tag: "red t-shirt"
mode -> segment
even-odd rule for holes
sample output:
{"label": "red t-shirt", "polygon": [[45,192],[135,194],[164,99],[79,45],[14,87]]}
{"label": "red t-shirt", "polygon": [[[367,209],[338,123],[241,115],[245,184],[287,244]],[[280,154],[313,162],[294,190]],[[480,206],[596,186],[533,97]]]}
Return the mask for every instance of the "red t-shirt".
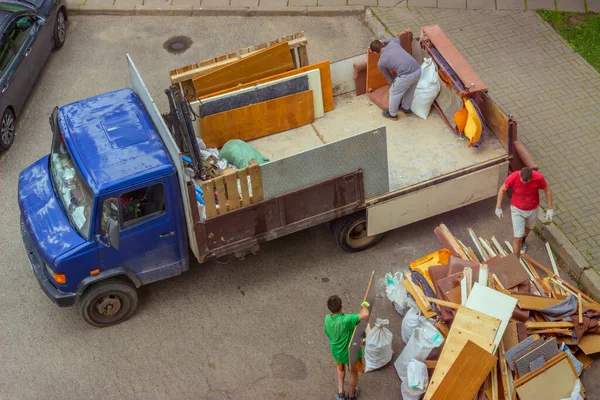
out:
{"label": "red t-shirt", "polygon": [[527,183],[523,183],[520,178],[520,171],[517,171],[510,174],[505,181],[504,185],[506,189],[513,189],[511,204],[515,207],[521,210],[528,211],[533,210],[539,206],[539,190],[543,190],[547,188],[547,184],[542,174],[536,171],[531,171],[533,172],[531,180]]}

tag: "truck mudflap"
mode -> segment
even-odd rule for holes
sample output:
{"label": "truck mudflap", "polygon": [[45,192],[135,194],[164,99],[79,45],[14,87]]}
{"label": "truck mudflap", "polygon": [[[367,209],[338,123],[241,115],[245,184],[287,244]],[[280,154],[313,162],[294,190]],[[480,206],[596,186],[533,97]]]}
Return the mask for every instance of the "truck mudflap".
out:
{"label": "truck mudflap", "polygon": [[356,171],[242,208],[206,220],[195,222],[196,235],[199,239],[198,246],[203,257],[198,261],[225,255],[298,231],[365,209],[365,200],[363,182],[363,170]]}
{"label": "truck mudflap", "polygon": [[71,292],[65,292],[61,291],[52,284],[46,276],[44,270],[44,266],[42,262],[39,258],[33,246],[31,238],[25,226],[23,219],[21,217],[20,228],[25,249],[28,255],[32,270],[40,286],[45,294],[56,304],[61,307],[67,307],[72,306],[75,304],[77,297],[77,293]]}

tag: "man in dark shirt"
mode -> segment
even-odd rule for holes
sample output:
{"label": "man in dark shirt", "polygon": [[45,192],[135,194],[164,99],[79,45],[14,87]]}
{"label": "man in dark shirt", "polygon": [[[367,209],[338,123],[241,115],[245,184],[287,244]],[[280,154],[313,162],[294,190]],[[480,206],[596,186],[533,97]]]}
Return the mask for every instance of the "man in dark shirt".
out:
{"label": "man in dark shirt", "polygon": [[[394,120],[398,120],[398,110],[402,111],[407,116],[411,114],[410,108],[421,73],[420,67],[417,61],[407,52],[402,48],[399,37],[395,37],[391,39],[379,40],[373,41],[370,46],[370,51],[380,54],[378,66],[390,86],[389,95],[389,110],[382,113],[384,117]],[[390,72],[390,70],[396,74],[396,79]],[[399,109],[400,101],[403,102]]]}

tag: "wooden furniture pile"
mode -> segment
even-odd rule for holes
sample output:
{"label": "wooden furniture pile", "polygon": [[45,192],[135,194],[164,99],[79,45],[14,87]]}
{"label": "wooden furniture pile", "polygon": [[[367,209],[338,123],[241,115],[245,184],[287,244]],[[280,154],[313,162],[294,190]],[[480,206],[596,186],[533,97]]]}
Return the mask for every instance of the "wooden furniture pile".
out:
{"label": "wooden furniture pile", "polygon": [[[171,84],[179,86],[199,118],[193,122],[196,135],[202,139],[208,148],[220,148],[227,142],[234,139],[246,141],[285,131],[309,124],[334,108],[334,101],[330,65],[329,61],[308,64],[307,38],[300,32],[291,35],[178,68],[170,71]],[[255,164],[237,171],[223,171],[219,177],[202,182],[195,182],[200,186],[206,209],[206,217],[211,218],[263,200],[260,166]]]}
{"label": "wooden furniture pile", "polygon": [[[477,236],[471,228],[468,234],[475,247],[471,248],[453,236],[443,223],[434,232],[445,248],[411,263],[411,271],[402,283],[414,299],[422,314],[429,318],[436,318],[435,326],[446,339],[440,352],[433,352],[426,362],[431,377],[424,400],[451,399],[455,400],[490,399],[528,400],[569,398],[579,378],[576,367],[587,368],[592,362],[591,354],[600,352],[600,328],[595,318],[600,312],[600,304],[561,277],[551,249],[546,246],[553,269],[548,268],[526,254],[519,258],[512,254],[512,246],[506,241],[506,250],[494,236],[489,240]],[[414,274],[420,274],[426,279],[414,279]],[[561,303],[561,309],[547,309]],[[581,396],[585,399],[585,390],[581,384]]]}

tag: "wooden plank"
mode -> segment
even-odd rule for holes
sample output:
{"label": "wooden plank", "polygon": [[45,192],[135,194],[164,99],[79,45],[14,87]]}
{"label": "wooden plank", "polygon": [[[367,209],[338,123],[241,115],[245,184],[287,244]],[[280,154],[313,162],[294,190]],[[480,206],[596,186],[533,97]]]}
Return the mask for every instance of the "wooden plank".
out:
{"label": "wooden plank", "polygon": [[438,299],[436,298],[425,297],[425,299],[429,302],[435,303],[442,306],[448,307],[454,309],[458,309],[462,306],[459,304],[455,303]]}
{"label": "wooden plank", "polygon": [[517,300],[509,296],[492,289],[476,283],[473,288],[465,306],[499,319],[503,322],[499,326],[497,334],[494,340],[495,350],[501,340],[507,325],[510,320],[517,302]]}
{"label": "wooden plank", "polygon": [[573,322],[560,321],[550,322],[542,322],[526,321],[525,325],[527,329],[540,329],[563,328],[573,328]]}
{"label": "wooden plank", "polygon": [[429,369],[435,369],[435,368],[437,364],[437,360],[425,360],[426,367]]}
{"label": "wooden plank", "polygon": [[248,169],[245,168],[237,171],[237,176],[240,182],[241,191],[242,197],[242,206],[246,206],[251,204],[251,200],[249,192],[248,183]]}
{"label": "wooden plank", "polygon": [[600,335],[594,334],[584,334],[576,345],[587,355],[594,354],[600,352]]}
{"label": "wooden plank", "polygon": [[263,200],[263,190],[261,173],[259,164],[255,160],[251,160],[248,168],[248,172],[250,176],[252,192],[251,200],[252,204],[258,203]]}
{"label": "wooden plank", "polygon": [[579,324],[582,324],[583,322],[583,311],[582,298],[581,293],[578,293],[578,320]]}
{"label": "wooden plank", "polygon": [[[368,323],[368,318],[359,322],[354,329],[353,334],[350,341],[348,349],[349,355],[349,368],[351,372],[357,360],[359,352],[361,348],[363,342],[362,337]],[[371,313],[374,301],[375,295],[375,290],[371,293],[370,291],[374,276],[374,271],[372,271],[365,294],[363,300],[369,303],[369,313]]]}
{"label": "wooden plank", "polygon": [[512,349],[514,347],[519,343],[517,329],[517,323],[511,320],[508,324],[504,334],[502,342],[503,342],[504,348],[506,350]]}
{"label": "wooden plank", "polygon": [[220,215],[225,213],[228,211],[227,204],[227,200],[224,183],[222,177],[218,177],[213,179],[215,187],[216,187],[218,200],[219,204],[218,213]]}
{"label": "wooden plank", "polygon": [[388,85],[388,82],[386,81],[385,77],[379,69],[378,66],[378,62],[381,54],[373,53],[368,48],[367,53],[366,83],[367,91],[368,93],[380,87]]}
{"label": "wooden plank", "polygon": [[498,400],[498,379],[497,368],[495,364],[490,374],[491,376],[491,386],[492,400]]}
{"label": "wooden plank", "polygon": [[[318,69],[320,72],[324,111],[327,112],[333,110],[335,106],[334,101],[332,83],[331,70],[329,61],[324,61],[296,69],[244,84],[237,87],[233,87],[210,94],[211,97],[254,86],[263,83],[296,75],[300,73]],[[200,100],[203,100],[209,96],[199,96]]]}
{"label": "wooden plank", "polygon": [[529,310],[534,310],[538,311],[557,304],[563,301],[561,300],[544,297],[531,295],[521,294],[510,294],[513,298],[517,299],[518,305],[521,308]]}
{"label": "wooden plank", "polygon": [[303,67],[309,65],[308,51],[306,46],[300,46],[302,47],[298,47],[298,51],[299,63],[298,67]]}
{"label": "wooden plank", "polygon": [[411,276],[412,276],[411,272],[406,271],[405,274],[406,279],[408,282],[413,288],[414,293],[418,296],[421,303],[422,303],[426,310],[431,310],[432,308],[421,288],[412,281]]}
{"label": "wooden plank", "polygon": [[454,255],[463,259],[468,260],[468,257],[461,247],[456,239],[450,231],[445,224],[439,224],[439,228],[447,240],[451,244],[449,249]]}
{"label": "wooden plank", "polygon": [[566,357],[549,368],[536,371],[541,373],[532,378],[527,382],[517,387],[517,392],[521,400],[558,399],[569,398],[578,377],[573,372],[570,366],[568,358]]}
{"label": "wooden plank", "polygon": [[432,398],[456,359],[468,341],[471,341],[486,351],[491,354],[494,349],[494,339],[500,325],[501,321],[495,318],[462,306],[457,312],[451,329],[442,349],[437,366],[432,376],[426,393],[424,399],[429,400]]}
{"label": "wooden plank", "polygon": [[539,329],[527,330],[527,333],[530,334],[534,333],[541,334],[559,334],[563,335],[570,336],[572,335],[573,331],[572,329],[562,328],[554,328],[550,329]]}
{"label": "wooden plank", "polygon": [[487,376],[496,364],[497,358],[471,341],[467,341],[465,345],[452,365],[452,366],[431,398],[433,400],[472,400],[485,380]]}
{"label": "wooden plank", "polygon": [[229,210],[234,210],[240,207],[240,196],[238,190],[237,180],[237,176],[235,172],[224,175],[224,179],[226,186],[227,191],[228,207]]}
{"label": "wooden plank", "polygon": [[200,125],[201,137],[208,148],[220,148],[228,141],[232,139],[239,139],[247,141],[310,124],[314,121],[314,108],[312,91],[308,90],[294,94],[210,115],[200,119]]}
{"label": "wooden plank", "polygon": [[509,379],[509,374],[510,374],[508,366],[506,360],[504,356],[505,351],[504,344],[504,340],[499,343],[499,349],[498,353],[501,375],[503,391],[503,399],[508,400],[513,400],[512,393],[512,383]]}
{"label": "wooden plank", "polygon": [[424,304],[422,303],[414,289],[414,288],[407,279],[403,279],[405,280],[402,280],[402,284],[405,288],[411,295],[414,299],[419,309],[423,315],[427,318],[431,318],[437,315],[434,311],[427,310]]}
{"label": "wooden plank", "polygon": [[210,72],[192,79],[196,94],[199,97],[250,82],[294,69],[294,64],[289,52],[287,41],[274,46],[252,53],[248,57],[233,61],[229,64]]}
{"label": "wooden plank", "polygon": [[206,216],[207,219],[215,216],[218,214],[217,211],[215,199],[214,195],[213,182],[211,181],[204,181],[201,185],[202,190],[204,195],[203,194],[205,204]]}
{"label": "wooden plank", "polygon": [[575,356],[576,356],[577,360],[579,360],[583,365],[583,369],[584,369],[591,365],[594,361],[591,357],[587,356],[586,354],[581,351],[578,351]]}

